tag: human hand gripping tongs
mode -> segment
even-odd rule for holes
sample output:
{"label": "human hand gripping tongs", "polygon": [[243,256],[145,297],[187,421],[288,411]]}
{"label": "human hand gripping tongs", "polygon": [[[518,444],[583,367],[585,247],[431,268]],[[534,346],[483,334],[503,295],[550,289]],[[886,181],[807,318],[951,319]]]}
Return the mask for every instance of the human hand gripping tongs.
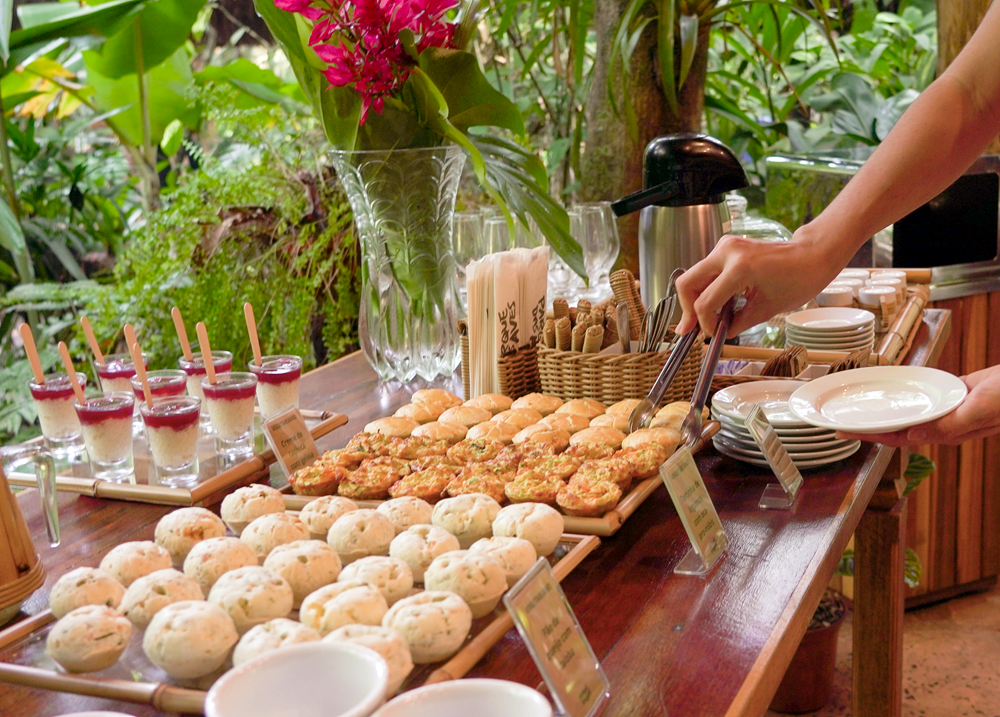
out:
{"label": "human hand gripping tongs", "polygon": [[[737,297],[732,297],[721,310],[716,329],[703,362],[692,398],[690,411],[681,426],[681,433],[684,444],[690,447],[696,444],[701,436],[703,410],[726,336],[733,320]],[[679,339],[647,396],[632,411],[629,421],[630,433],[643,428],[648,428],[667,389],[672,382],[697,339],[699,331],[696,327]]]}

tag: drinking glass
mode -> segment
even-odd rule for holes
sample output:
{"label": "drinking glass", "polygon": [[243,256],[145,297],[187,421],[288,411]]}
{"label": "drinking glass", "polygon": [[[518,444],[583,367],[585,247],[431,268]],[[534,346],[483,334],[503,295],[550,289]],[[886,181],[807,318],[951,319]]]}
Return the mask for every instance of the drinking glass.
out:
{"label": "drinking glass", "polygon": [[484,231],[485,253],[487,254],[505,251],[512,247],[512,242],[506,218],[502,216],[490,216],[485,219],[484,226]]}
{"label": "drinking glass", "polygon": [[[105,354],[102,361],[95,360],[95,366],[102,392],[106,394],[112,392],[123,392],[127,393],[131,391],[130,379],[136,375],[134,363],[130,354],[126,353]],[[147,358],[143,353],[143,363],[146,364]]]}
{"label": "drinking glass", "polygon": [[[146,375],[152,397],[179,396],[185,393],[187,382],[187,375],[185,371],[177,369],[165,369],[161,370],[147,371]],[[139,404],[146,399],[142,384],[137,376],[132,376],[130,380],[131,387],[136,396],[135,409],[133,419],[133,435],[141,435],[143,431],[143,423],[139,408]]]}
{"label": "drinking glass", "polygon": [[115,391],[104,395],[75,401],[74,407],[82,427],[82,432],[90,463],[91,474],[94,479],[120,483],[134,480],[132,428],[135,397],[131,390],[127,393]]}
{"label": "drinking glass", "polygon": [[[587,246],[586,229],[583,214],[575,208],[567,212],[569,218],[570,236],[579,243],[583,252],[585,267],[587,260]],[[587,287],[582,278],[566,265],[565,297],[570,304],[574,304],[583,297]]]}
{"label": "drinking glass", "polygon": [[483,237],[483,217],[480,211],[463,211],[454,213],[452,238],[453,244],[453,252],[457,268],[459,293],[462,300],[463,308],[467,308],[467,294],[466,271],[468,264],[472,261],[482,258],[486,253]]}
{"label": "drinking glass", "polygon": [[618,259],[621,247],[621,242],[617,219],[612,209],[612,202],[608,201],[602,201],[597,203],[602,209],[608,231],[608,242],[601,268],[601,282],[608,281],[609,286],[609,275]]}
{"label": "drinking glass", "polygon": [[266,420],[286,410],[299,407],[299,391],[302,366],[302,358],[294,355],[263,355],[260,367],[252,361],[248,364],[249,371],[257,377],[256,394],[262,419]]}
{"label": "drinking glass", "polygon": [[[201,382],[207,374],[202,353],[198,352],[192,354],[192,361],[186,360],[183,356],[178,359],[179,366],[187,375],[187,386],[188,394],[195,397],[204,402],[204,395],[201,388]],[[232,367],[232,354],[227,351],[212,351],[213,364],[217,374],[230,371]],[[203,432],[209,435],[212,431],[211,420],[207,410],[201,412],[200,425]]]}
{"label": "drinking glass", "polygon": [[[45,445],[56,458],[71,460],[82,453],[84,448],[81,425],[74,406],[75,393],[68,375],[63,372],[53,372],[44,376],[44,384],[31,380],[29,386],[37,411]],[[76,377],[82,388],[86,387],[86,374],[76,373]]]}
{"label": "drinking glass", "polygon": [[199,466],[197,445],[199,430],[199,419],[201,400],[195,396],[155,397],[150,408],[144,401],[139,407],[146,429],[147,439],[154,466],[155,475],[159,484],[171,487],[189,486],[197,482],[199,475]]}
{"label": "drinking glass", "polygon": [[230,372],[216,375],[216,383],[210,383],[207,377],[202,380],[201,385],[214,430],[217,454],[226,458],[252,454],[254,447],[254,402],[258,380],[256,374],[245,372]]}
{"label": "drinking glass", "polygon": [[589,280],[589,286],[583,295],[591,300],[600,298],[601,293],[600,280],[602,271],[607,262],[607,256],[610,252],[611,241],[603,207],[596,203],[577,205],[576,211],[580,216],[580,222],[577,229],[578,234],[574,236],[580,244],[583,251],[584,266]]}
{"label": "drinking glass", "polygon": [[[41,506],[50,546],[58,547],[60,543],[60,530],[57,499],[57,472],[53,455],[45,448],[44,443],[33,442],[0,448],[0,476],[4,476],[4,471],[12,472],[18,470],[22,464],[32,462]],[[2,482],[7,483],[5,477]]]}

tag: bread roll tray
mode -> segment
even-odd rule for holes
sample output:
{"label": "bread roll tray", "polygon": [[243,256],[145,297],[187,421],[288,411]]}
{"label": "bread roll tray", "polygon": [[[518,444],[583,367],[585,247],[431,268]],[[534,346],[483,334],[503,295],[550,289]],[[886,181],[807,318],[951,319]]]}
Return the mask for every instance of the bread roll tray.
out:
{"label": "bread roll tray", "polygon": [[[230,660],[218,673],[191,683],[182,683],[170,678],[150,662],[141,649],[142,631],[134,630],[127,648],[115,665],[103,671],[86,674],[70,674],[63,671],[45,654],[45,640],[56,618],[47,609],[0,632],[0,682],[36,688],[150,705],[159,711],[203,714],[205,696],[212,682],[232,666]],[[501,602],[491,614],[473,621],[471,630],[462,648],[447,661],[415,666],[401,688],[400,692],[423,685],[458,679],[467,674],[515,625]],[[597,537],[564,533],[554,553],[547,558],[560,582],[601,543]]]}

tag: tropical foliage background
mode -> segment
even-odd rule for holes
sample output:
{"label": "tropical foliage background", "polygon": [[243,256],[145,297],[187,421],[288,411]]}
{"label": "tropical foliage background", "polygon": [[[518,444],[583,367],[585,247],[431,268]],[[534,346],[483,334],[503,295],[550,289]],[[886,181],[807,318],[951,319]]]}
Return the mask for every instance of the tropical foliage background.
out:
{"label": "tropical foliage background", "polygon": [[[106,351],[121,344],[121,325],[132,321],[154,367],[170,366],[178,353],[168,309],[177,304],[190,321],[205,320],[216,343],[245,363],[249,349],[238,305],[253,301],[266,350],[301,354],[310,367],[355,349],[359,253],[346,200],[323,156],[328,143],[309,103],[292,67],[248,3],[228,0],[123,0],[18,4],[0,0],[0,95],[2,99],[0,231],[0,443],[36,435],[34,408],[26,389],[30,372],[14,328],[30,321],[46,367],[56,365],[55,342],[65,340],[80,365],[89,361],[77,319],[88,314]],[[515,103],[525,122],[527,144],[546,167],[552,197],[566,203],[584,195],[616,194],[586,167],[587,144],[607,118],[592,111],[595,102],[618,98],[615,120],[626,128],[641,120],[620,100],[630,65],[651,41],[676,50],[655,60],[678,80],[695,56],[691,36],[705,35],[704,108],[696,118],[703,128],[736,149],[758,188],[767,188],[762,159],[771,152],[824,150],[876,144],[934,75],[937,41],[932,1],[798,3],[788,0],[712,3],[711,24],[692,24],[686,1],[620,3],[609,0],[491,0],[482,4],[471,47],[491,84]],[[617,26],[615,54],[605,48],[608,13],[620,18],[623,7],[632,14]],[[486,200],[470,180],[459,201],[471,207]]]}

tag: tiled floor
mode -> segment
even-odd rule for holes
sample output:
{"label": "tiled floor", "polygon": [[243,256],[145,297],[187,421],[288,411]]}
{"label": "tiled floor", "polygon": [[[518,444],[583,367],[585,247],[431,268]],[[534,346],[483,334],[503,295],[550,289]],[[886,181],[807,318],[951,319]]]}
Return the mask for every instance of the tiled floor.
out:
{"label": "tiled floor", "polygon": [[[904,648],[904,717],[960,717],[966,715],[1000,717],[1000,586],[990,592],[958,598],[941,604],[908,612],[905,617]],[[849,616],[839,635],[837,670],[832,699],[825,708],[814,714],[818,717],[851,716],[851,624]]]}

